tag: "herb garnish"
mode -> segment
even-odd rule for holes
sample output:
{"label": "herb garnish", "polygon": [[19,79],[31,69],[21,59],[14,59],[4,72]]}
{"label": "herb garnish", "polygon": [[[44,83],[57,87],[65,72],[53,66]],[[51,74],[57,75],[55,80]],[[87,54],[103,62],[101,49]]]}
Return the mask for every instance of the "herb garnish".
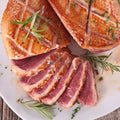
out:
{"label": "herb garnish", "polygon": [[110,20],[110,16],[108,16],[106,22],[107,25],[109,20]]}
{"label": "herb garnish", "polygon": [[93,20],[93,23],[96,23],[97,21],[98,20]]}
{"label": "herb garnish", "polygon": [[109,27],[108,35],[109,35],[111,31],[115,29],[116,28],[114,28],[110,26]]}
{"label": "herb garnish", "polygon": [[114,30],[112,39],[115,40],[116,34],[116,32]]}
{"label": "herb garnish", "polygon": [[61,112],[62,112],[62,109],[58,108],[58,111]]}
{"label": "herb garnish", "polygon": [[101,77],[97,80],[102,81],[103,79],[103,77]]}
{"label": "herb garnish", "polygon": [[30,29],[29,30],[27,34],[23,40],[21,42],[23,43],[28,37],[31,31],[32,33],[36,38],[38,41],[39,43],[40,41],[40,39],[45,37],[47,35],[43,35],[39,33],[42,32],[46,30],[48,28],[44,28],[40,30],[38,30],[34,27],[41,27],[46,25],[50,20],[49,20],[44,23],[40,25],[37,25],[36,21],[38,21],[38,17],[40,19],[45,19],[41,17],[40,18],[39,13],[41,11],[38,11],[31,16],[25,21],[24,22],[18,21],[10,21],[11,23],[18,24],[22,24],[21,30],[22,29],[29,23],[31,23]]}
{"label": "herb garnish", "polygon": [[80,107],[77,107],[77,108],[73,110],[73,113],[71,117],[71,120],[75,117],[75,115],[80,109]]}
{"label": "herb garnish", "polygon": [[103,16],[105,16],[108,12],[109,11],[105,11],[102,15]]}
{"label": "herb garnish", "polygon": [[119,5],[120,4],[120,0],[118,0]]}
{"label": "herb garnish", "polygon": [[4,75],[2,74],[4,73],[0,73],[0,76]]}
{"label": "herb garnish", "polygon": [[37,102],[33,100],[27,101],[23,101],[23,99],[18,99],[17,102],[23,105],[26,109],[31,110],[28,108],[31,108],[35,111],[39,113],[41,116],[45,118],[46,117],[50,119],[51,120],[53,119],[53,116],[51,110],[55,109],[56,108],[50,105],[42,104]]}
{"label": "herb garnish", "polygon": [[117,20],[116,23],[116,27],[119,28],[119,24]]}
{"label": "herb garnish", "polygon": [[84,57],[88,60],[90,61],[94,68],[95,70],[97,66],[98,65],[101,69],[102,67],[102,71],[107,70],[108,70],[109,67],[112,73],[115,71],[116,71],[120,72],[120,66],[114,65],[111,63],[107,62],[107,60],[111,55],[113,53],[110,53],[107,57],[106,55],[102,56],[96,56],[92,53],[91,52],[87,52]]}
{"label": "herb garnish", "polygon": [[79,101],[76,101],[77,104],[80,104]]}
{"label": "herb garnish", "polygon": [[74,9],[76,5],[75,4],[75,3],[72,2],[71,4]]}
{"label": "herb garnish", "polygon": [[85,0],[86,2],[90,2],[90,0]]}
{"label": "herb garnish", "polygon": [[5,69],[9,68],[7,67],[6,65]]}

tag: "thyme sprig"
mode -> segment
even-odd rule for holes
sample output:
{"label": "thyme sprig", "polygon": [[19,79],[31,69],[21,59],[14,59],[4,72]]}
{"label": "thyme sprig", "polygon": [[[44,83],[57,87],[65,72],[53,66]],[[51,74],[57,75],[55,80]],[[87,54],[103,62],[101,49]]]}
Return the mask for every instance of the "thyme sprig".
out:
{"label": "thyme sprig", "polygon": [[55,109],[54,105],[51,106],[51,105],[42,104],[37,102],[33,100],[27,101],[23,101],[23,99],[18,99],[17,102],[21,104],[28,110],[30,110],[30,108],[31,108],[38,113],[43,117],[46,118],[46,117],[51,120],[53,119],[53,117],[52,110]]}
{"label": "thyme sprig", "polygon": [[28,30],[27,34],[21,42],[23,43],[28,37],[31,31],[32,33],[36,38],[38,41],[39,43],[40,41],[40,39],[46,37],[46,35],[43,35],[39,33],[42,32],[46,30],[48,28],[42,28],[44,29],[37,30],[36,27],[42,27],[46,25],[46,23],[47,25],[50,20],[48,20],[44,23],[40,25],[37,25],[38,19],[45,19],[41,17],[40,18],[39,13],[41,11],[38,11],[31,16],[25,21],[24,22],[20,21],[10,21],[11,23],[18,24],[22,24],[21,30],[22,29],[29,23],[31,23],[29,31]]}
{"label": "thyme sprig", "polygon": [[113,74],[114,72],[115,71],[120,72],[120,66],[114,65],[111,63],[107,62],[107,60],[111,55],[113,53],[111,53],[108,55],[101,56],[97,56],[91,53],[92,52],[87,52],[84,57],[91,62],[91,63],[96,70],[97,64],[101,69],[102,67],[102,71],[110,69]]}

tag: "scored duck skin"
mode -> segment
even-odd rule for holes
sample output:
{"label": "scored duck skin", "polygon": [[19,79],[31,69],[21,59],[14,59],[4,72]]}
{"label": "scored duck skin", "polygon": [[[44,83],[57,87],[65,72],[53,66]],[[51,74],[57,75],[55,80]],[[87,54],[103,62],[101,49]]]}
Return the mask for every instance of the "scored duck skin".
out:
{"label": "scored duck skin", "polygon": [[[48,0],[51,5],[56,12],[59,17],[63,23],[66,28],[72,36],[83,49],[87,49],[94,53],[97,53],[106,51],[111,49],[116,46],[120,44],[120,25],[119,27],[120,21],[120,9],[118,6],[118,1],[116,0],[94,0],[92,3],[92,0],[89,1],[91,2],[86,2],[83,0],[56,0],[58,1],[52,0]],[[105,16],[103,16],[106,11],[107,11],[107,15],[106,13]],[[116,22],[118,22],[118,29],[116,23]],[[110,29],[113,28],[112,30]]]}
{"label": "scored duck skin", "polygon": [[[69,43],[70,45],[70,36],[63,26],[61,22],[59,20],[57,16],[49,4],[47,0],[28,0],[24,1],[18,0],[9,0],[6,8],[3,14],[1,25],[3,42],[6,49],[7,54],[10,59],[20,59],[32,56],[37,55],[48,52],[49,51],[56,48],[61,48],[66,47]],[[40,11],[39,15],[45,19],[41,19],[37,20],[39,21],[38,25],[40,25],[44,23],[49,20],[51,20],[46,25],[41,28],[35,28],[37,29],[41,29],[48,28],[43,32],[41,32],[42,35],[46,35],[45,36],[44,38],[41,38],[41,43],[39,43],[35,36],[34,36],[31,31],[29,35],[27,38],[24,42],[21,42],[25,37],[30,28],[30,23],[28,24],[22,29],[21,28],[22,25],[15,24],[10,22],[11,21],[25,21],[31,16],[35,13],[38,11]]]}
{"label": "scored duck skin", "polygon": [[91,5],[91,9],[89,18],[88,31],[87,37],[88,39],[88,43],[86,43],[88,47],[89,50],[93,52],[101,52],[112,49],[114,47],[120,44],[120,25],[119,27],[120,21],[120,8],[117,7],[118,1],[116,0],[94,0],[94,1]]}

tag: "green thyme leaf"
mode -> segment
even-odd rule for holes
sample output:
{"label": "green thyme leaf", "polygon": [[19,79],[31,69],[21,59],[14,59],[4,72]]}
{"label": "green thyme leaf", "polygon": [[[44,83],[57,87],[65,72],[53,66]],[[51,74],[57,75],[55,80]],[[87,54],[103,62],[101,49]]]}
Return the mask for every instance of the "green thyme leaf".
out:
{"label": "green thyme leaf", "polygon": [[118,0],[119,5],[120,4],[120,0]]}
{"label": "green thyme leaf", "polygon": [[75,3],[72,2],[71,4],[74,9],[76,5],[75,4]]}
{"label": "green thyme leaf", "polygon": [[80,110],[80,107],[77,107],[77,108],[73,110],[73,113],[71,117],[71,120],[75,117],[76,113]]}
{"label": "green thyme leaf", "polygon": [[80,104],[79,101],[76,101],[77,104]]}
{"label": "green thyme leaf", "polygon": [[98,20],[93,20],[93,23],[96,23],[97,21]]}
{"label": "green thyme leaf", "polygon": [[105,11],[102,15],[103,16],[105,16],[108,12],[109,11]]}
{"label": "green thyme leaf", "polygon": [[107,25],[109,20],[110,20],[110,16],[108,16],[106,22]]}
{"label": "green thyme leaf", "polygon": [[40,25],[37,25],[37,27],[42,27],[46,25],[51,21],[49,20],[46,21],[46,22]]}
{"label": "green thyme leaf", "polygon": [[119,28],[119,24],[117,20],[116,23],[116,27]]}
{"label": "green thyme leaf", "polygon": [[4,73],[0,73],[0,76],[4,75],[2,74]]}
{"label": "green thyme leaf", "polygon": [[116,34],[116,32],[114,30],[112,39],[115,40]]}
{"label": "green thyme leaf", "polygon": [[115,29],[116,28],[114,28],[110,26],[109,27],[108,35],[109,35],[111,31]]}
{"label": "green thyme leaf", "polygon": [[23,40],[22,39],[21,43],[25,43],[24,42],[28,37],[30,33],[30,29],[27,34]]}
{"label": "green thyme leaf", "polygon": [[103,79],[103,77],[101,77],[97,80],[102,81]]}

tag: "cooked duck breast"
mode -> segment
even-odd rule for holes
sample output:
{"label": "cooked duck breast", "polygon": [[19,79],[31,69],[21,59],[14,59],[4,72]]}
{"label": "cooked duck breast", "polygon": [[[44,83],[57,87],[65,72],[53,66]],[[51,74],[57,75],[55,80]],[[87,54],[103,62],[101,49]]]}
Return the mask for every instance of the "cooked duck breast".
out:
{"label": "cooked duck breast", "polygon": [[[7,54],[10,59],[20,59],[32,56],[37,55],[51,51],[52,49],[66,47],[69,43],[70,45],[70,37],[55,13],[49,4],[47,0],[28,0],[24,1],[16,0],[9,0],[6,8],[3,14],[2,22],[1,24],[2,34],[4,45],[6,49]],[[32,32],[30,29],[31,23],[28,23],[22,30],[22,25],[20,24],[11,23],[11,21],[24,22],[28,20],[28,18],[37,12],[38,10],[39,12],[39,16],[35,22],[35,30],[40,30],[40,32],[33,34],[33,30]],[[30,32],[26,40],[23,39],[26,37],[29,30],[31,31]],[[39,39],[36,36],[37,33],[37,36],[44,36]],[[23,40],[24,40],[24,42],[22,42]]]}
{"label": "cooked duck breast", "polygon": [[79,95],[78,100],[81,104],[91,106],[95,106],[96,105],[98,100],[97,95],[96,87],[95,80],[92,67],[88,61],[85,75],[85,79],[84,84],[82,90],[81,90]]}
{"label": "cooked duck breast", "polygon": [[63,108],[67,109],[72,107],[76,101],[81,90],[83,86],[84,82],[86,66],[87,62],[82,60],[79,58],[80,59],[80,63],[79,67],[76,72],[75,76],[74,76],[66,90],[63,94],[58,101],[59,105]]}
{"label": "cooked duck breast", "polygon": [[70,59],[68,55],[68,58],[63,62],[59,68],[55,73],[48,81],[44,86],[34,89],[30,92],[29,91],[29,95],[35,100],[38,100],[39,101],[50,93],[53,88],[54,90],[54,88],[61,77],[65,74],[71,63],[71,57]]}
{"label": "cooked duck breast", "polygon": [[49,94],[49,95],[42,99],[42,101],[44,104],[48,104],[51,105],[55,103],[56,101],[57,103],[57,101],[64,92],[68,86],[75,74],[77,69],[78,69],[79,65],[79,58],[74,58],[74,60],[73,60],[71,65],[69,69],[66,73],[59,81],[56,86]]}

